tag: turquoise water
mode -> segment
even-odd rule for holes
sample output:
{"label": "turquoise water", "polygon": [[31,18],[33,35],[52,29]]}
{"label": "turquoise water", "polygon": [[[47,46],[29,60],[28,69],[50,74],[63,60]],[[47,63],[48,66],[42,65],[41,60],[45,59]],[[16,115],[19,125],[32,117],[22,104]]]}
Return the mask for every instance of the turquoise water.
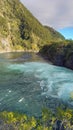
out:
{"label": "turquoise water", "polygon": [[40,113],[42,108],[47,106],[52,107],[54,106],[55,108],[57,105],[57,103],[62,102],[73,108],[73,98],[71,98],[73,93],[73,71],[65,68],[55,66],[50,64],[45,61],[40,57],[37,55],[33,53],[9,53],[5,54],[0,54],[0,111],[6,110],[10,111],[14,111],[23,112],[32,115],[37,115]]}

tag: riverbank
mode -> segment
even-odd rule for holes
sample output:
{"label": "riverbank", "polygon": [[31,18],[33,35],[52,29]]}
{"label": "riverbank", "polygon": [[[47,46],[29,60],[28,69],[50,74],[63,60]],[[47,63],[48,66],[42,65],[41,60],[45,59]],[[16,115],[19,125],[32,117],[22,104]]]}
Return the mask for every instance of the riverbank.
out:
{"label": "riverbank", "polygon": [[18,52],[31,52],[38,53],[39,51],[40,50],[35,51],[37,50],[0,50],[0,55],[1,53],[5,53]]}
{"label": "riverbank", "polygon": [[[63,55],[57,54],[56,56],[54,55],[53,54],[52,58],[48,52],[48,56],[46,53],[42,53],[41,51],[37,50],[38,51],[34,50],[0,50],[0,54],[7,53],[11,53],[15,52],[13,53],[20,52],[26,53],[25,52],[31,53],[29,52],[34,53],[35,53],[40,56],[47,62],[54,65],[68,68],[73,70],[73,62],[72,64],[73,61],[71,61],[70,65],[69,66],[64,63],[63,64],[63,59],[64,59]],[[47,52],[47,51],[46,50],[46,52]]]}

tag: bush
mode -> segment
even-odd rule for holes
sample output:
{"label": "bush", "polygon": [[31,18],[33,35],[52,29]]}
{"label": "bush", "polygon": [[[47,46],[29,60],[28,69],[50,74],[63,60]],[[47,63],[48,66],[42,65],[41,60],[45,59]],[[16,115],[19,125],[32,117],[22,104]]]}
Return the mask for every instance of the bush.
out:
{"label": "bush", "polygon": [[[9,129],[11,125],[13,128],[13,130],[73,130],[73,110],[69,109],[66,109],[58,108],[56,113],[52,113],[50,110],[45,108],[45,109],[42,110],[42,114],[41,118],[37,118],[28,116],[24,114],[21,114],[12,112],[8,112],[4,111],[5,112],[0,112],[0,120],[3,120],[2,126],[4,129],[7,125],[8,127],[8,130],[12,130],[10,129]],[[59,129],[56,129],[57,128]]]}

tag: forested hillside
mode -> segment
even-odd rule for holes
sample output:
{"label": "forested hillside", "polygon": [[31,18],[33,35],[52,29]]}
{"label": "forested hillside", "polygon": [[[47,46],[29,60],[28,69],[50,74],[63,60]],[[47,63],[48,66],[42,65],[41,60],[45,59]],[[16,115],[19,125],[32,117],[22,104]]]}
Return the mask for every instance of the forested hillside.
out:
{"label": "forested hillside", "polygon": [[22,4],[19,0],[0,0],[0,50],[4,50],[8,51],[13,50],[22,50],[20,49],[29,50],[37,50],[42,46],[47,43],[51,41],[60,41],[64,39],[64,37],[63,36],[52,29],[52,31],[49,27],[49,29],[46,28],[42,25],[41,24]]}

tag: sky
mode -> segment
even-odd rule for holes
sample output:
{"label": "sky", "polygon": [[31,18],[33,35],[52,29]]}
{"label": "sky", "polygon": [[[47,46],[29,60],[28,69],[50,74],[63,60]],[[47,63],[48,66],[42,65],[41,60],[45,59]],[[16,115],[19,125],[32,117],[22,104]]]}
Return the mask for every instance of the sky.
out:
{"label": "sky", "polygon": [[[72,36],[73,32],[73,0],[21,0],[21,1],[31,12],[43,25],[47,25],[52,27],[59,31],[63,34],[64,34],[65,37],[66,34],[65,34],[67,31],[67,34],[68,35],[68,31],[72,33],[70,33],[69,33],[69,37],[72,38],[73,38],[73,34]],[[64,28],[65,30],[66,32],[64,32]],[[70,35],[71,34],[71,37]]]}
{"label": "sky", "polygon": [[63,34],[66,39],[72,39],[73,41],[73,27],[68,28],[60,29],[59,32]]}

